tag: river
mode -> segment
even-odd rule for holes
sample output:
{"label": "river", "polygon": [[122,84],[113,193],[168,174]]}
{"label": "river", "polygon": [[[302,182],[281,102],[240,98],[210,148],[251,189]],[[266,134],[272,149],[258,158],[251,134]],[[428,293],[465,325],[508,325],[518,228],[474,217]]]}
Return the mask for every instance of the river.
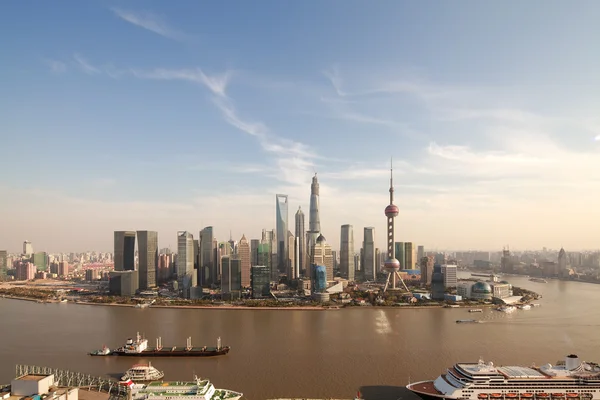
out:
{"label": "river", "polygon": [[[391,391],[389,396],[409,398],[409,394],[397,388],[411,381],[434,378],[450,365],[459,361],[476,361],[481,357],[496,364],[533,364],[554,363],[571,352],[587,360],[600,360],[599,338],[594,332],[600,325],[600,285],[550,280],[547,284],[531,282],[523,277],[507,277],[512,284],[543,294],[540,307],[508,314],[486,308],[482,314],[471,314],[465,309],[439,309],[357,308],[326,311],[168,309],[147,309],[69,304],[45,304],[0,298],[0,383],[8,383],[14,376],[16,363],[63,368],[92,374],[117,377],[139,360],[119,357],[89,357],[87,353],[103,346],[117,347],[138,331],[153,342],[160,335],[164,346],[184,346],[189,335],[194,346],[215,345],[218,336],[233,349],[227,356],[214,358],[166,359],[150,359],[157,368],[164,371],[166,380],[189,380],[195,375],[209,378],[218,387],[242,391],[245,399],[254,400],[283,397],[350,398],[361,388],[367,400],[377,391]],[[455,319],[476,318],[483,320],[484,324],[456,324]]]}

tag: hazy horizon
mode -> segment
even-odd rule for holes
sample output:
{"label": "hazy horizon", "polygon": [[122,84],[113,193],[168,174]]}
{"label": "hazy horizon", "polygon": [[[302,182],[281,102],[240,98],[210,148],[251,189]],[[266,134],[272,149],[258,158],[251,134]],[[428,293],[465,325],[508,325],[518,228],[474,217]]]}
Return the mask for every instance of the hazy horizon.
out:
{"label": "hazy horizon", "polygon": [[289,194],[289,231],[294,232],[294,217],[299,205],[304,210],[307,228],[311,177],[319,173],[322,234],[338,250],[341,224],[353,224],[356,251],[361,247],[364,226],[374,226],[378,248],[384,249],[390,156],[394,161],[395,202],[401,210],[396,223],[396,241],[411,241],[428,249],[542,249],[597,249],[600,235],[598,198],[600,194],[600,53],[593,51],[595,38],[600,37],[600,2],[512,1],[497,3],[470,1],[429,4],[405,1],[251,2],[129,2],[93,1],[35,2],[26,0],[5,3],[0,18],[5,63],[0,64],[4,91],[0,92],[1,149],[0,248],[19,252],[25,239],[33,242],[34,250],[53,252],[112,251],[114,230],[158,230],[160,247],[176,248],[176,231],[189,230],[196,239],[201,228],[213,225],[218,239],[260,238],[262,228],[275,228],[275,193]]}

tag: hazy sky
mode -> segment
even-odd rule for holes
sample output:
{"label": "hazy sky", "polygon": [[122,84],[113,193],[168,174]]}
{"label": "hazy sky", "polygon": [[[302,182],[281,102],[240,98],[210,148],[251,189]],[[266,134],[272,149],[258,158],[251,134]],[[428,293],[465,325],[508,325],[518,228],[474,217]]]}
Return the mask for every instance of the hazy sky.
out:
{"label": "hazy sky", "polygon": [[356,248],[360,247],[364,226],[375,226],[380,248],[385,242],[383,210],[388,202],[389,158],[394,157],[396,201],[401,210],[396,226],[397,241],[412,241],[432,249],[482,249],[560,247],[570,250],[600,247],[600,24],[600,1],[421,2],[417,1],[160,1],[18,1],[3,1],[0,22],[2,61],[0,65],[0,247],[19,252],[23,239],[32,240],[35,250],[57,251],[112,250],[113,230],[158,230],[160,245],[176,247],[176,230],[190,230],[196,238],[201,227],[213,225],[218,238],[260,238],[261,229],[275,227],[275,193],[290,194],[289,226],[299,205],[308,214],[311,176],[317,170],[321,186],[321,224],[325,237],[337,248],[342,223],[354,225]]}

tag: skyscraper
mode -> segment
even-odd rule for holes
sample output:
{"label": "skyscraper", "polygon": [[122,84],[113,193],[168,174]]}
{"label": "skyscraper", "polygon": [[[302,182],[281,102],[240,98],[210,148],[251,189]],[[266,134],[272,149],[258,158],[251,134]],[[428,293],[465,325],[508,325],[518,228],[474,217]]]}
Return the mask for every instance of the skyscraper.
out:
{"label": "skyscraper", "polygon": [[411,242],[404,242],[405,249],[404,253],[405,261],[405,269],[415,269],[415,265],[417,261],[416,256],[417,258],[417,255],[415,247],[413,243]]}
{"label": "skyscraper", "polygon": [[217,268],[215,256],[215,252],[213,243],[214,237],[213,226],[208,226],[200,231],[200,241],[199,246],[200,250],[200,258],[198,274],[198,285],[203,286],[208,286],[217,282]]}
{"label": "skyscraper", "polygon": [[372,281],[376,280],[376,267],[377,263],[376,259],[375,236],[375,227],[365,227],[364,230],[363,246],[362,269],[364,273],[364,279],[367,280]]}
{"label": "skyscraper", "polygon": [[299,265],[299,269],[302,270],[306,269],[305,262],[305,255],[306,251],[305,242],[305,217],[300,207],[295,215],[295,236],[298,243],[297,248],[298,246],[297,256],[295,262]]}
{"label": "skyscraper", "polygon": [[276,224],[277,246],[278,264],[277,268],[280,273],[286,273],[289,264],[288,227],[288,195],[280,194],[276,194]]}
{"label": "skyscraper", "polygon": [[355,266],[354,261],[354,244],[353,225],[346,224],[341,226],[340,256],[340,271],[343,277],[350,281],[354,281]]}
{"label": "skyscraper", "polygon": [[114,271],[122,271],[135,270],[135,249],[136,231],[114,231]]}
{"label": "skyscraper", "polygon": [[310,202],[309,215],[309,231],[316,232],[321,232],[319,212],[319,185],[316,173],[312,179],[311,190]]}
{"label": "skyscraper", "polygon": [[250,242],[250,252],[251,256],[250,260],[251,262],[251,266],[258,265],[258,247],[260,243],[261,242],[257,239],[251,239]]}
{"label": "skyscraper", "polygon": [[23,244],[23,255],[29,256],[33,254],[33,248],[31,242],[27,240],[25,240]]}
{"label": "skyscraper", "polygon": [[314,265],[321,266],[325,267],[327,281],[333,281],[333,256],[331,247],[326,241],[325,237],[321,233],[315,243],[312,250],[313,258],[312,262]]}
{"label": "skyscraper", "polygon": [[238,255],[240,260],[241,280],[241,288],[250,287],[251,258],[250,245],[248,241],[244,235],[243,235],[238,245]]}
{"label": "skyscraper", "polygon": [[194,244],[193,235],[186,231],[181,231],[177,233],[178,239],[177,271],[178,286],[183,292],[184,297],[189,298],[190,294],[190,289],[192,286],[193,280],[192,276],[194,272]]}
{"label": "skyscraper", "polygon": [[420,263],[423,257],[425,257],[425,252],[424,247],[423,245],[419,245],[417,248],[417,256],[416,261]]}
{"label": "skyscraper", "polygon": [[155,231],[137,231],[138,242],[139,272],[139,290],[146,290],[156,286],[156,270],[158,262],[158,233]]}
{"label": "skyscraper", "polygon": [[432,281],[434,262],[434,256],[425,256],[420,259],[420,263],[421,285],[431,285]]}

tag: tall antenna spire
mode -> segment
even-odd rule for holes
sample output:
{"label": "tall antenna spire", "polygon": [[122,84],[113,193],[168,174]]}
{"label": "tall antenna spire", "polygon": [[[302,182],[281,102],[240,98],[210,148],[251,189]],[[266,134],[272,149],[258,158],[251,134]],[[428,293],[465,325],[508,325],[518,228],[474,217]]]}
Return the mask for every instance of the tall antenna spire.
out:
{"label": "tall antenna spire", "polygon": [[390,204],[393,204],[393,194],[394,190],[393,183],[393,161],[391,157],[390,162],[390,190],[389,188],[390,196]]}

